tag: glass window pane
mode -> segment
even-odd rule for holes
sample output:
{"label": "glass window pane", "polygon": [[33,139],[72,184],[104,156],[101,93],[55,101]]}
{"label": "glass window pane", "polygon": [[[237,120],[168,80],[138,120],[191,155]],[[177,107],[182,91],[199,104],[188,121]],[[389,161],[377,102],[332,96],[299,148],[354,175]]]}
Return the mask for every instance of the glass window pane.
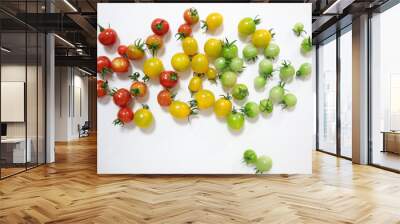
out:
{"label": "glass window pane", "polygon": [[318,102],[319,112],[318,137],[319,149],[327,152],[336,153],[336,41],[334,37],[333,40],[319,46],[318,51],[319,70],[318,73]]}
{"label": "glass window pane", "polygon": [[27,89],[27,96],[26,100],[27,106],[27,141],[29,145],[28,150],[30,147],[30,158],[27,164],[28,168],[33,167],[37,165],[37,151],[38,147],[37,140],[38,125],[37,112],[38,97],[37,92],[38,70],[37,65],[38,61],[37,50],[38,52],[37,45],[38,37],[36,32],[27,33],[27,52],[28,56],[27,67],[27,79],[26,83]]}
{"label": "glass window pane", "polygon": [[340,112],[341,128],[341,155],[351,158],[352,156],[352,34],[351,30],[341,35],[340,40],[340,63],[341,67],[340,88],[340,106],[341,114]]}
{"label": "glass window pane", "polygon": [[[26,143],[26,132],[25,107],[26,75],[26,32],[20,32],[18,33],[1,33],[1,47],[8,50],[1,50],[1,121],[2,127],[1,152],[1,169],[2,178],[25,170],[26,161],[30,162],[30,147]],[[28,151],[26,151],[26,146],[28,146]]]}
{"label": "glass window pane", "polygon": [[39,32],[38,51],[38,80],[37,78],[38,84],[38,164],[42,164],[45,163],[45,68],[45,62],[46,58],[45,49],[45,35]]}
{"label": "glass window pane", "polygon": [[393,29],[400,20],[400,3],[392,8],[380,14],[377,14],[372,17],[372,56],[372,72],[371,83],[372,95],[371,99],[372,141],[372,163],[393,169],[400,170],[400,115],[399,110],[400,88],[400,70],[398,56],[398,52],[400,52],[400,46],[397,41],[400,39],[400,33]]}

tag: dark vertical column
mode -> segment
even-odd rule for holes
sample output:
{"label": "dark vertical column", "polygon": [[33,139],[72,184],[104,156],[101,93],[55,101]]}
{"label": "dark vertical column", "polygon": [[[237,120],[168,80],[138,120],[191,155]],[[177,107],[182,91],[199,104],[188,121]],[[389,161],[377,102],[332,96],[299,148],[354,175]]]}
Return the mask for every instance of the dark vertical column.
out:
{"label": "dark vertical column", "polygon": [[[27,154],[28,143],[27,138],[28,131],[27,124],[28,124],[27,117],[27,94],[28,68],[28,28],[27,23],[23,23],[25,24],[25,76],[24,95],[24,113],[25,133],[25,169],[26,171],[28,167],[27,162],[28,157]],[[27,6],[28,2],[29,1],[25,0],[25,21],[27,21]]]}
{"label": "dark vertical column", "polygon": [[316,62],[315,60],[316,65],[315,67],[316,69],[316,73],[315,71],[316,77],[316,149],[319,149],[319,44],[317,44],[316,47]]}
{"label": "dark vertical column", "polygon": [[[1,89],[2,73],[2,53],[0,49],[0,124],[2,124],[1,115],[1,109],[2,111],[1,104]],[[0,179],[2,179],[2,158],[1,154],[2,150],[2,144],[0,144]],[[2,47],[2,23],[0,23],[0,47]]]}
{"label": "dark vertical column", "polygon": [[341,157],[341,77],[340,48],[340,38],[341,34],[340,30],[337,30],[336,33],[336,154]]}

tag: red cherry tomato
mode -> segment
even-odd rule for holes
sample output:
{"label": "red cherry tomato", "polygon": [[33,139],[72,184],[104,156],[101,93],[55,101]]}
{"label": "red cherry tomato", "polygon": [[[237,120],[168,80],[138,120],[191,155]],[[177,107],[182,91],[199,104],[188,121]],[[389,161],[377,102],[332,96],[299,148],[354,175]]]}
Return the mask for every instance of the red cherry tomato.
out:
{"label": "red cherry tomato", "polygon": [[128,48],[126,45],[120,45],[117,50],[118,54],[121,56],[126,57],[126,55]]}
{"label": "red cherry tomato", "polygon": [[124,73],[128,72],[129,68],[129,63],[128,59],[127,59],[123,57],[117,57],[112,60],[112,70],[117,73]]}
{"label": "red cherry tomato", "polygon": [[185,10],[183,15],[184,19],[185,20],[187,24],[191,25],[196,24],[199,20],[199,15],[197,9],[193,8],[192,8]]}
{"label": "red cherry tomato", "polygon": [[157,96],[157,100],[160,106],[164,106],[162,107],[169,106],[172,102],[174,97],[169,90],[162,90],[162,92],[161,90]]}
{"label": "red cherry tomato", "polygon": [[100,43],[106,46],[112,45],[116,42],[117,36],[117,35],[116,31],[110,28],[103,28],[103,27],[99,25],[100,29],[100,32],[98,36],[98,39]]}
{"label": "red cherry tomato", "polygon": [[158,35],[151,35],[146,39],[146,43],[147,47],[152,53],[154,56],[157,51],[158,50],[163,47],[163,42],[162,38]]}
{"label": "red cherry tomato", "polygon": [[114,92],[113,93],[113,99],[114,103],[120,107],[126,107],[130,102],[132,98],[131,94],[127,89],[123,88],[121,88]]}
{"label": "red cherry tomato", "polygon": [[109,72],[112,72],[111,66],[111,62],[109,58],[105,56],[101,56],[97,57],[97,72],[101,74],[102,75],[104,75]]}
{"label": "red cherry tomato", "polygon": [[179,78],[177,73],[173,71],[165,71],[161,72],[159,79],[160,81],[160,83],[163,87],[168,88],[173,88],[177,83]]}
{"label": "red cherry tomato", "polygon": [[152,21],[151,28],[154,33],[161,36],[165,35],[169,30],[169,24],[166,20],[159,18],[158,18]]}
{"label": "red cherry tomato", "polygon": [[97,80],[97,95],[98,97],[102,97],[106,95],[107,95],[108,89],[108,84],[106,80],[106,82],[102,80]]}
{"label": "red cherry tomato", "polygon": [[180,25],[178,29],[178,33],[176,35],[178,40],[181,39],[182,39],[191,35],[192,33],[192,27],[191,29],[190,25],[186,24],[181,24],[183,25]]}
{"label": "red cherry tomato", "polygon": [[126,107],[124,107],[120,109],[117,115],[118,117],[118,119],[114,121],[114,124],[119,124],[119,122],[123,124],[124,124],[128,123],[132,121],[134,117],[134,113],[131,108]]}

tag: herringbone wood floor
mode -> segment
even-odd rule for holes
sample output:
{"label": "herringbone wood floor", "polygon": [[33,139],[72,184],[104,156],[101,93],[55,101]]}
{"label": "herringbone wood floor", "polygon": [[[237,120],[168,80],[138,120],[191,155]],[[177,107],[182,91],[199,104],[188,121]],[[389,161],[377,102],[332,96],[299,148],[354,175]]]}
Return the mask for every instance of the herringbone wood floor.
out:
{"label": "herringbone wood floor", "polygon": [[96,171],[96,139],[92,137],[67,144],[58,144],[55,164],[40,167],[10,178],[0,181],[0,223],[174,223],[211,223],[215,224],[230,223],[371,223],[375,224],[400,223],[400,175],[366,166],[353,165],[348,161],[320,153],[314,153],[314,174],[310,176],[303,175],[283,176],[114,176],[97,176]]}

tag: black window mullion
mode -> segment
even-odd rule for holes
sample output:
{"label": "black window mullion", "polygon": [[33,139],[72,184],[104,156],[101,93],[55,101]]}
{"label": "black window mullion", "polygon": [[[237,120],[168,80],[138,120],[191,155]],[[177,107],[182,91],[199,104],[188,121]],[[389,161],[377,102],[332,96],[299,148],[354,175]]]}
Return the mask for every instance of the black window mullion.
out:
{"label": "black window mullion", "polygon": [[[27,152],[28,145],[27,138],[27,128],[28,124],[27,117],[27,80],[28,67],[27,69],[28,63],[28,28],[26,22],[25,24],[25,79],[24,98],[24,111],[25,131],[25,169],[26,171],[28,167],[27,162],[28,157]],[[27,21],[27,0],[25,2],[25,21]]]}
{"label": "black window mullion", "polygon": [[336,153],[340,158],[341,154],[341,78],[340,49],[340,31],[339,29],[336,33]]}
{"label": "black window mullion", "polygon": [[[1,109],[2,111],[1,104],[1,89],[2,73],[1,74],[2,66],[2,52],[0,52],[0,124],[2,124],[1,119]],[[2,150],[1,143],[0,145],[0,179],[2,179],[2,161],[1,163],[2,159],[1,158],[2,158],[1,154]],[[0,47],[2,47],[2,31],[1,33],[2,27],[2,23],[0,23]]]}
{"label": "black window mullion", "polygon": [[[36,166],[40,165],[39,164],[39,32],[36,31],[36,76]],[[36,3],[36,13],[39,14],[39,0],[37,0]]]}
{"label": "black window mullion", "polygon": [[315,71],[316,78],[316,148],[318,151],[319,147],[319,108],[320,110],[319,105],[319,44],[317,44],[315,49],[316,53],[316,62],[315,60],[316,66],[315,65],[316,73]]}

